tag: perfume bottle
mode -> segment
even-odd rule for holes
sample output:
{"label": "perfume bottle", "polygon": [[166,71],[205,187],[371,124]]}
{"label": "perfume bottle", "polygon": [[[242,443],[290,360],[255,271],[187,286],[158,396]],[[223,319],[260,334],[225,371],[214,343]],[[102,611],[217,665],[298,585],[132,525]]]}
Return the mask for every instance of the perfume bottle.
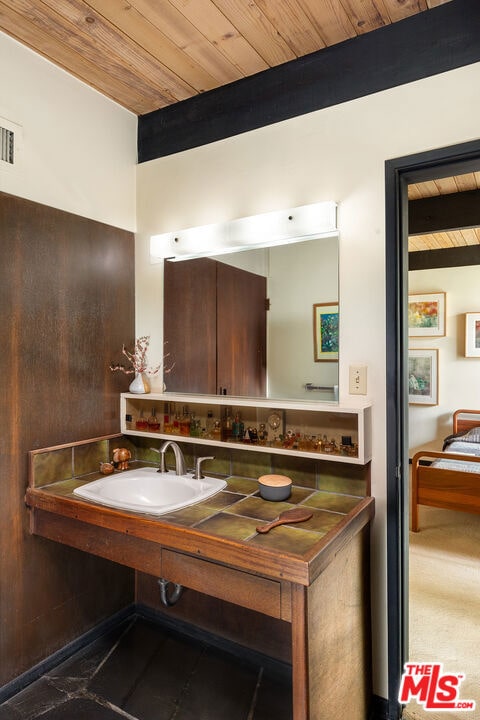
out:
{"label": "perfume bottle", "polygon": [[233,421],[231,413],[231,408],[226,408],[222,424],[222,441],[230,441],[232,438],[232,427]]}
{"label": "perfume bottle", "polygon": [[191,417],[187,406],[184,405],[182,415],[180,421],[180,435],[186,436],[190,436]]}
{"label": "perfume bottle", "polygon": [[160,423],[156,416],[156,411],[154,407],[152,407],[152,412],[148,419],[148,427],[149,431],[156,432],[160,431]]}
{"label": "perfume bottle", "polygon": [[163,423],[163,432],[168,434],[172,432],[172,424],[170,418],[170,413],[168,407],[165,408]]}
{"label": "perfume bottle", "polygon": [[214,421],[214,425],[212,433],[213,439],[219,441],[222,439],[222,431],[221,424],[219,420]]}
{"label": "perfume bottle", "polygon": [[259,444],[261,445],[265,445],[267,444],[268,436],[268,431],[267,431],[265,423],[260,423],[258,433]]}
{"label": "perfume bottle", "polygon": [[177,411],[175,410],[172,426],[172,434],[179,435],[180,433],[180,417]]}
{"label": "perfume bottle", "polygon": [[201,435],[201,424],[200,419],[196,418],[195,417],[193,412],[190,418],[190,420],[189,431],[190,437],[200,437]]}
{"label": "perfume bottle", "polygon": [[142,431],[148,429],[148,421],[144,418],[143,413],[143,408],[141,408],[139,412],[139,415],[137,419],[135,424],[136,430]]}
{"label": "perfume bottle", "polygon": [[205,427],[206,437],[210,439],[213,439],[213,431],[215,422],[213,417],[213,413],[212,411],[208,411],[207,416],[206,423]]}
{"label": "perfume bottle", "polygon": [[237,412],[235,415],[232,425],[232,440],[235,442],[242,442],[244,434],[245,431],[244,424],[240,417],[240,414]]}

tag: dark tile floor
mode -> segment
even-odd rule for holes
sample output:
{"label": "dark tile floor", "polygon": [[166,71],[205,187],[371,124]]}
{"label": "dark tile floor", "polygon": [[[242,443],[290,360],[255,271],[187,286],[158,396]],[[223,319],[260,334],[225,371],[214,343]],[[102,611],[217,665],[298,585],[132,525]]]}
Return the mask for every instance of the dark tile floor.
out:
{"label": "dark tile floor", "polygon": [[241,658],[208,642],[194,639],[141,617],[134,617],[68,659],[0,706],[0,720],[284,720],[292,720],[291,679],[287,671],[267,663]]}

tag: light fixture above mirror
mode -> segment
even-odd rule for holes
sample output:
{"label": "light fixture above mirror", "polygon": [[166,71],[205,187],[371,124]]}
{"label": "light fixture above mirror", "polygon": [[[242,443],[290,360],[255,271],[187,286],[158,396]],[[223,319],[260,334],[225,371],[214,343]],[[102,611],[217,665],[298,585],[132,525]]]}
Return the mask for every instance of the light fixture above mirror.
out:
{"label": "light fixture above mirror", "polygon": [[287,244],[310,239],[337,236],[337,203],[329,201],[246,217],[227,222],[206,225],[150,236],[150,263],[158,263],[167,258],[173,261],[177,261],[204,257]]}

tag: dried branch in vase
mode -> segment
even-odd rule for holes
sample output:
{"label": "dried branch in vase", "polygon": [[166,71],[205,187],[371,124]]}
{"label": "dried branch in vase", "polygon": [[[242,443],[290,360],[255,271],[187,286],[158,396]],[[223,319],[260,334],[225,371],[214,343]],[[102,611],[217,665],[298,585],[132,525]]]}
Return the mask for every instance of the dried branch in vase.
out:
{"label": "dried branch in vase", "polygon": [[[140,374],[145,373],[148,375],[156,375],[164,365],[166,360],[170,357],[170,353],[164,354],[162,363],[154,367],[148,367],[147,353],[150,342],[150,336],[142,336],[136,340],[132,351],[127,350],[124,344],[122,348],[122,353],[127,359],[131,367],[126,367],[122,364],[112,362],[109,367],[112,372],[120,371],[126,374]],[[170,373],[176,363],[172,363],[171,365],[163,370],[164,375]]]}

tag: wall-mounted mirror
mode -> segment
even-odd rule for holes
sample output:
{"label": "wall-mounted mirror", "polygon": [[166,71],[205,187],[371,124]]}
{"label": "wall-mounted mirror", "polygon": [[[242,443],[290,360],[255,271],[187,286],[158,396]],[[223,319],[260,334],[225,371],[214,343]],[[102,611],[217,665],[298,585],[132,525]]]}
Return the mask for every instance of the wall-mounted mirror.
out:
{"label": "wall-mounted mirror", "polygon": [[[175,367],[165,378],[166,391],[176,392],[257,396],[331,402],[338,401],[338,360],[322,359],[322,353],[315,352],[314,305],[335,306],[338,302],[338,237],[327,237],[279,246],[179,262],[164,261],[164,339]],[[268,301],[265,311],[265,297]]]}

